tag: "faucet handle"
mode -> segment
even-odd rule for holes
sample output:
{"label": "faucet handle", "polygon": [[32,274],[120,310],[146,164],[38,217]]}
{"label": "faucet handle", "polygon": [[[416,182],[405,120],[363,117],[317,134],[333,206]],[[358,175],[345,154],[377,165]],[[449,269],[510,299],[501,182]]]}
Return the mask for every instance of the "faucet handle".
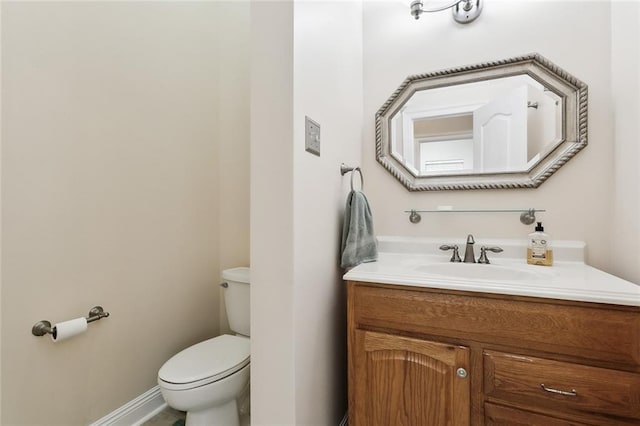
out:
{"label": "faucet handle", "polygon": [[450,262],[461,262],[461,258],[460,258],[457,245],[441,245],[439,248],[444,251],[451,250],[453,250],[453,253]]}
{"label": "faucet handle", "polygon": [[503,249],[499,247],[490,247],[482,246],[481,249],[481,254],[478,260],[478,263],[484,264],[488,264],[490,263],[485,252],[490,251],[494,253],[498,253],[503,252]]}

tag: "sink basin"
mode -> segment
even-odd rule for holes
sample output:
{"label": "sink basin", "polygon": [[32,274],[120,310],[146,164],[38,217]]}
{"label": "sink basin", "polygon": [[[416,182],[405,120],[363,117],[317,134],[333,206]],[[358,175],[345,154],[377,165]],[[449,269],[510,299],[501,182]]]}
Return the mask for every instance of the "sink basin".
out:
{"label": "sink basin", "polygon": [[509,281],[514,282],[547,279],[551,278],[551,272],[542,270],[538,271],[530,270],[525,267],[507,266],[501,266],[489,264],[455,263],[434,263],[416,266],[414,270],[430,275],[452,279],[477,280],[486,280]]}

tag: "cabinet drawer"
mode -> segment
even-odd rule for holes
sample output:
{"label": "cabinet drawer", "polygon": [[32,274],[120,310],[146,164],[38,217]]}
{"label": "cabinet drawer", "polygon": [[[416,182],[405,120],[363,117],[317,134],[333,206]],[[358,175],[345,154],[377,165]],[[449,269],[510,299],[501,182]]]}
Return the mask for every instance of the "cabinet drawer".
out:
{"label": "cabinet drawer", "polygon": [[480,293],[446,292],[437,290],[397,286],[393,288],[351,281],[349,288],[352,295],[353,319],[357,327],[368,326],[414,333],[427,334],[513,346],[516,341],[518,347],[606,362],[624,364],[637,370],[640,363],[640,311],[594,304],[533,299],[529,301],[521,298],[484,295]]}
{"label": "cabinet drawer", "polygon": [[640,374],[574,364],[532,357],[485,351],[484,356],[484,389],[487,399],[524,404],[533,408],[538,407],[561,412],[573,412],[585,414],[604,414],[636,419],[640,419]]}
{"label": "cabinet drawer", "polygon": [[507,407],[487,403],[485,406],[485,426],[586,426],[585,424],[572,421],[564,420]]}

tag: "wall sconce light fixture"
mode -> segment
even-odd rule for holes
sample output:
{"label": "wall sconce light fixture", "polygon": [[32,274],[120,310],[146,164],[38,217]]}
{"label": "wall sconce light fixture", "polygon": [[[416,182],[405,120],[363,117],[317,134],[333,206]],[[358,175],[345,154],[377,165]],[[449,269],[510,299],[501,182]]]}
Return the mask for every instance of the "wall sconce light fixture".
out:
{"label": "wall sconce light fixture", "polygon": [[454,20],[459,23],[464,24],[474,21],[480,14],[483,6],[483,0],[457,0],[445,2],[440,1],[420,0],[413,0],[410,5],[411,15],[417,20],[423,12],[437,12],[451,8],[452,10]]}

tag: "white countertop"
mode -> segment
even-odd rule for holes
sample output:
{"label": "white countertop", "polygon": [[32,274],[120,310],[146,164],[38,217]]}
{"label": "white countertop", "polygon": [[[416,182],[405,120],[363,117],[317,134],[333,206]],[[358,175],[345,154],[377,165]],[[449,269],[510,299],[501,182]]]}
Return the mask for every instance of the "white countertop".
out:
{"label": "white countertop", "polygon": [[475,247],[476,259],[482,245],[498,245],[506,250],[501,254],[488,253],[491,265],[450,263],[451,253],[438,250],[440,244],[459,244],[460,256],[464,257],[465,246],[463,242],[444,239],[418,239],[387,237],[379,237],[379,260],[375,262],[360,264],[346,273],[343,278],[347,280],[443,289],[490,293],[636,306],[640,306],[640,285],[622,279],[587,265],[583,262],[585,245],[581,242],[571,241],[557,242],[554,246],[554,265],[549,267],[526,264],[524,240],[498,240],[476,241]]}

